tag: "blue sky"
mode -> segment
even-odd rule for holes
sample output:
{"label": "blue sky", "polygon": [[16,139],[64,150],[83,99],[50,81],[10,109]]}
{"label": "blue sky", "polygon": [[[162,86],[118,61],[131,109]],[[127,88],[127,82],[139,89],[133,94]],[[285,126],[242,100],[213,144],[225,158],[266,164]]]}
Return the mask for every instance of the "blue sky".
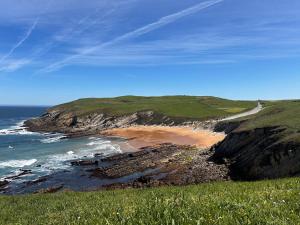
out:
{"label": "blue sky", "polygon": [[28,0],[24,1],[10,0],[1,0],[0,5],[0,104],[9,105],[52,105],[84,97],[107,97],[125,95],[145,95],[149,96],[181,94],[194,95],[211,95],[234,99],[271,99],[300,98],[300,0],[294,0],[187,0],[183,1],[161,0],[63,0]]}

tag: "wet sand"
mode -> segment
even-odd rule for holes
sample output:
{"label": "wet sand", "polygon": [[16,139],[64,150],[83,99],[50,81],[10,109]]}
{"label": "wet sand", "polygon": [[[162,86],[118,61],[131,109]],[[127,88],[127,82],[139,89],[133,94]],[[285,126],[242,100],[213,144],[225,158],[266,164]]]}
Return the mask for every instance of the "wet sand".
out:
{"label": "wet sand", "polygon": [[191,128],[187,127],[178,127],[156,126],[135,126],[127,128],[118,128],[109,130],[102,133],[103,135],[108,136],[115,136],[124,138],[128,139],[129,144],[135,149],[140,149],[138,148],[149,146],[166,143],[170,143],[178,145],[194,145],[200,148],[208,148],[221,141],[225,138],[225,134],[219,133],[215,133],[211,131],[205,130],[195,130]]}

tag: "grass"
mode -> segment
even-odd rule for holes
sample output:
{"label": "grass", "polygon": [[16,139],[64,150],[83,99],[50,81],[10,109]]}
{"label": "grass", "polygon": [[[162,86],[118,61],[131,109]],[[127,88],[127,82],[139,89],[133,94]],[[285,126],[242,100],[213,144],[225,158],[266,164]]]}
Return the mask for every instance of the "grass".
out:
{"label": "grass", "polygon": [[249,120],[242,124],[239,130],[249,130],[257,128],[270,127],[274,127],[274,126],[283,128],[286,130],[282,134],[282,140],[287,141],[295,141],[300,142],[300,100],[291,100],[287,101],[283,101],[263,102],[265,109],[259,113],[255,115],[251,116],[247,118],[242,118],[238,120],[243,120],[247,119]]}
{"label": "grass", "polygon": [[53,194],[42,194],[22,196],[0,196],[0,224],[20,224],[24,225],[29,224],[112,224],[130,224],[134,225],[145,224],[179,224],[184,225],[203,224],[207,225],[212,224],[272,224],[276,225],[287,224],[300,224],[300,178],[295,178],[278,180],[254,182],[250,183],[232,182],[214,183],[183,187],[164,187],[155,189],[135,190],[124,190],[80,193],[70,192],[65,192]]}
{"label": "grass", "polygon": [[171,117],[176,118],[186,118],[204,120],[212,118],[222,117],[245,111],[253,108],[256,106],[256,102],[252,101],[235,101],[212,97],[181,96],[146,97],[132,96],[122,96],[124,97],[110,98],[96,98],[82,99],[61,105],[54,107],[53,109],[63,110],[67,112],[71,112],[77,115],[84,115],[98,112],[113,116],[125,115],[141,111],[151,111]]}

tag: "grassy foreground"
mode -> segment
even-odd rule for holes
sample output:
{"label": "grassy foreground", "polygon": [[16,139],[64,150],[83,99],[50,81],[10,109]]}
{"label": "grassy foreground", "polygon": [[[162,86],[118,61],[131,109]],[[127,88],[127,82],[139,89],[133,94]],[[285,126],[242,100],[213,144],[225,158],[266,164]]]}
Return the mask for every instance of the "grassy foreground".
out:
{"label": "grassy foreground", "polygon": [[96,98],[82,99],[57,106],[51,109],[62,111],[71,112],[77,115],[81,115],[90,114],[94,112],[107,114],[113,116],[124,115],[142,111],[153,111],[170,117],[181,118],[189,118],[201,120],[212,118],[216,118],[231,115],[245,111],[246,111],[255,107],[257,103],[254,101],[236,101],[212,97],[182,96],[143,97],[136,96],[122,96],[124,97],[110,98]]}
{"label": "grassy foreground", "polygon": [[288,179],[247,183],[235,183],[231,182],[206,184],[184,187],[165,187],[156,189],[136,190],[126,190],[80,193],[67,192],[54,194],[19,196],[0,196],[0,224],[96,224],[130,224],[134,225],[141,224],[220,224],[272,224],[276,225],[287,224],[300,224],[300,178]]}

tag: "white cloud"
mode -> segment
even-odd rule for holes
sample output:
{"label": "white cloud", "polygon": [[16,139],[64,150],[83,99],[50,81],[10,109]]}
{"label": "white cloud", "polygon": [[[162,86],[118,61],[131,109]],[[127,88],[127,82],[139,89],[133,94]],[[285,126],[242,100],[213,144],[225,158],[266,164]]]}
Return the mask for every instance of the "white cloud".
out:
{"label": "white cloud", "polygon": [[27,59],[13,59],[5,61],[5,64],[0,66],[0,72],[13,72],[21,68],[26,65],[27,65],[31,63],[31,61]]}

